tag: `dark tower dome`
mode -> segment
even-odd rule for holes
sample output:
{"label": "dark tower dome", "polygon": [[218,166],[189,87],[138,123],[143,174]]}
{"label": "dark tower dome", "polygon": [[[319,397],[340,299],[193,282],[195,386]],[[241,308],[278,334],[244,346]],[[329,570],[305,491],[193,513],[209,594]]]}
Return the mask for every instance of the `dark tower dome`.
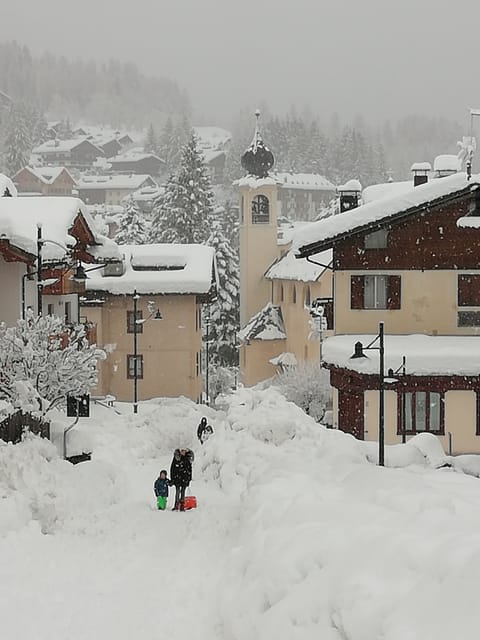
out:
{"label": "dark tower dome", "polygon": [[254,136],[252,142],[241,157],[241,164],[248,174],[261,178],[267,177],[269,170],[274,166],[274,158],[273,154],[268,147],[264,144],[259,127],[259,121],[260,111],[255,112],[256,120],[256,126]]}

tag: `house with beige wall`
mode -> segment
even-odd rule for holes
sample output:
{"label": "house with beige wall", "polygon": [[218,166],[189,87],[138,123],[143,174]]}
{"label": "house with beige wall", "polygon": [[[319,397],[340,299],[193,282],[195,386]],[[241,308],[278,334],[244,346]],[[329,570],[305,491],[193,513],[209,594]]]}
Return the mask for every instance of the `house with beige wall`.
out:
{"label": "house with beige wall", "polygon": [[[124,253],[122,262],[91,273],[86,285],[86,294],[82,301],[81,313],[85,320],[97,324],[97,343],[107,351],[107,358],[100,365],[98,387],[92,392],[97,395],[114,395],[118,401],[134,401],[135,362],[137,362],[138,401],[159,397],[186,396],[197,402],[201,400],[203,387],[201,309],[214,295],[216,285],[214,252],[211,247],[200,245],[157,244],[153,245],[123,245],[118,248]],[[137,340],[137,354],[134,347],[135,332]],[[135,303],[137,308],[137,318],[133,317]]]}
{"label": "house with beige wall", "polygon": [[15,174],[13,180],[20,194],[31,195],[60,196],[72,196],[76,183],[69,171],[64,167],[25,167]]}
{"label": "house with beige wall", "polygon": [[291,233],[280,232],[278,224],[279,190],[283,182],[269,173],[274,163],[273,154],[264,143],[259,131],[258,122],[252,143],[242,157],[242,165],[248,174],[237,182],[240,198],[240,325],[239,340],[240,378],[243,384],[252,385],[274,376],[276,371],[305,362],[319,362],[321,345],[320,340],[312,340],[312,308],[316,308],[318,315],[323,310],[325,317],[321,325],[320,336],[327,330],[327,318],[331,318],[328,329],[332,330],[331,251],[323,252],[316,261],[296,260],[291,250]]}
{"label": "house with beige wall", "polygon": [[[325,340],[323,356],[335,391],[334,425],[360,439],[377,440],[379,436],[381,386],[383,385],[385,442],[393,445],[419,433],[428,432],[437,435],[446,451],[454,453],[480,453],[480,177],[459,172],[405,188],[390,197],[382,197],[306,227],[295,240],[295,252],[304,259],[321,251],[333,250],[333,274],[335,335]],[[379,350],[382,327],[384,331],[384,353],[383,374]],[[358,345],[371,348],[358,351]]]}
{"label": "house with beige wall", "polygon": [[126,197],[143,188],[157,188],[156,182],[148,175],[125,175],[120,174],[116,175],[98,175],[92,176],[84,175],[78,182],[78,192],[81,199],[85,202],[89,204],[121,205]]}

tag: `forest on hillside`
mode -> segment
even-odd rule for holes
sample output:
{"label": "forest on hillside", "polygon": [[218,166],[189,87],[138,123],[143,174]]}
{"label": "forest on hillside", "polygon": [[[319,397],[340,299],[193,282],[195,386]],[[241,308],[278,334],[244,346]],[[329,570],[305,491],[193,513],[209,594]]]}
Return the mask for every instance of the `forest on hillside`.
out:
{"label": "forest on hillside", "polygon": [[186,92],[170,79],[159,77],[148,77],[141,73],[135,65],[114,60],[104,63],[98,63],[92,60],[70,60],[63,56],[57,56],[47,52],[39,56],[34,56],[27,47],[14,42],[0,42],[0,89],[16,101],[24,102],[47,115],[49,119],[60,119],[69,118],[72,122],[83,120],[91,123],[143,128],[152,122],[162,124],[169,114],[189,115],[190,105]]}

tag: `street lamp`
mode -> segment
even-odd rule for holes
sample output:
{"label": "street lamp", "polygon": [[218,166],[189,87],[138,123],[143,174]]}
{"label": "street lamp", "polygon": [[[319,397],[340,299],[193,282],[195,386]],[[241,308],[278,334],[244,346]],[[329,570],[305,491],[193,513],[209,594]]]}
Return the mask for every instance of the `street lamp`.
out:
{"label": "street lamp", "polygon": [[[368,357],[364,353],[365,350],[379,350],[379,460],[378,464],[384,467],[384,452],[385,448],[384,439],[384,401],[385,383],[384,360],[384,323],[382,320],[379,324],[379,331],[376,337],[365,347],[360,341],[355,343],[354,352],[350,359],[364,358]],[[377,341],[378,345],[374,346]]]}
{"label": "street lamp", "polygon": [[42,315],[43,302],[42,301],[42,292],[43,288],[42,277],[42,248],[45,243],[53,244],[61,248],[67,254],[69,254],[70,250],[67,246],[57,241],[45,238],[42,237],[42,224],[37,222],[37,272],[36,270],[37,278],[37,315]]}
{"label": "street lamp", "polygon": [[144,319],[137,319],[138,309],[138,301],[140,296],[135,288],[133,296],[133,341],[134,353],[133,357],[134,363],[134,387],[133,410],[134,414],[138,414],[138,373],[139,369],[138,342],[138,326],[143,324],[152,318],[155,320],[161,320],[162,316],[160,311],[153,302],[147,302],[147,308],[149,312],[149,316]]}

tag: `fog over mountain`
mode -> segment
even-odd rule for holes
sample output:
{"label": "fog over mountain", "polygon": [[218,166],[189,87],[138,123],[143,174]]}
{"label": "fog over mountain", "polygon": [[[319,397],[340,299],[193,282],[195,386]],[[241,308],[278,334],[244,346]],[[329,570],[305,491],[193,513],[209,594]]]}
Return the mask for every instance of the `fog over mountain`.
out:
{"label": "fog over mountain", "polygon": [[37,54],[47,50],[72,58],[117,59],[136,63],[141,72],[170,78],[187,90],[197,117],[227,123],[230,116],[241,108],[264,101],[277,112],[287,111],[293,104],[300,109],[307,105],[321,117],[329,118],[334,111],[342,118],[352,119],[360,113],[372,123],[413,113],[448,117],[468,125],[468,108],[480,106],[480,87],[475,72],[480,52],[480,42],[477,35],[480,4],[474,0],[457,3],[427,0],[421,3],[411,0],[399,2],[338,0],[334,3],[305,0],[287,3],[276,0],[201,0],[183,0],[176,2],[161,0],[139,0],[134,3],[121,3],[110,0],[85,0],[75,8],[62,0],[24,1],[3,6],[0,27],[0,41],[16,39]]}

